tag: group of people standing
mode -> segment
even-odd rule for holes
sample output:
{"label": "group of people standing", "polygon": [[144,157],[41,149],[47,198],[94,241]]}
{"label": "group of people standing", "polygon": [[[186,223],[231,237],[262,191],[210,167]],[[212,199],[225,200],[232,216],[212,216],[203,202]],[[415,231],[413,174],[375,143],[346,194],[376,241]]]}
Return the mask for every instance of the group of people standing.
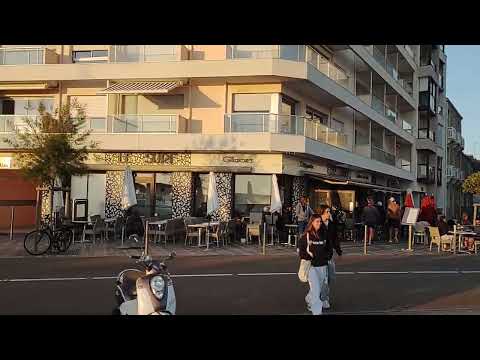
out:
{"label": "group of people standing", "polygon": [[300,237],[297,245],[300,259],[308,262],[308,267],[306,277],[304,281],[308,281],[309,285],[309,291],[305,298],[308,310],[314,315],[321,315],[324,309],[330,309],[330,288],[335,276],[335,264],[333,260],[334,249],[338,256],[342,256],[342,251],[338,237],[337,224],[332,215],[332,211],[330,207],[326,205],[321,205],[318,213],[314,213],[306,201],[305,197],[302,197],[296,207],[295,212],[298,224]]}
{"label": "group of people standing", "polygon": [[375,237],[375,231],[377,226],[387,225],[389,232],[389,238],[388,242],[393,243],[393,242],[398,243],[399,239],[398,235],[399,233],[401,217],[401,208],[394,197],[390,197],[388,200],[386,212],[382,203],[379,201],[375,207],[373,198],[369,197],[367,200],[367,206],[364,207],[361,216],[361,220],[367,227],[367,236],[369,246]]}

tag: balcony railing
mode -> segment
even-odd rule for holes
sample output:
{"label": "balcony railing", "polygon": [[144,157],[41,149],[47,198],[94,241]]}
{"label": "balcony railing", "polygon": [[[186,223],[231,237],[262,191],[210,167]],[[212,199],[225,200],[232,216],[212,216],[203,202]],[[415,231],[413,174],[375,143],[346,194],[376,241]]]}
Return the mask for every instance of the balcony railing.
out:
{"label": "balcony railing", "polygon": [[413,129],[412,125],[408,122],[406,120],[402,119],[402,126],[403,130],[411,134],[413,134]]}
{"label": "balcony railing", "polygon": [[[186,131],[186,123],[184,118],[178,115],[166,114],[168,115],[117,115],[105,117],[90,117],[86,118],[85,129],[90,130],[94,133],[174,133]],[[0,133],[9,133],[14,132],[16,128],[23,127],[26,125],[25,120],[26,115],[0,115]],[[27,115],[28,118],[34,119],[40,117],[35,115]]]}
{"label": "balcony railing", "polygon": [[286,115],[282,115],[267,113],[234,113],[225,115],[224,124],[226,133],[273,133],[280,134],[301,135],[336,147],[345,148],[349,147],[348,135],[339,132],[311,119],[302,116]]}
{"label": "balcony railing", "polygon": [[45,60],[45,48],[0,48],[0,65],[17,65],[40,64],[44,64]]}
{"label": "balcony railing", "polygon": [[178,133],[178,124],[177,124],[179,116],[171,114],[161,115],[156,115],[136,114],[134,115],[114,115],[108,117],[109,127],[112,133]]}
{"label": "balcony railing", "polygon": [[455,128],[453,127],[448,127],[447,130],[447,139],[450,141],[456,141],[457,139],[457,133]]}
{"label": "balcony railing", "polygon": [[117,63],[139,63],[156,62],[173,61],[178,59],[177,52],[179,47],[175,45],[115,45],[110,48],[110,62]]}
{"label": "balcony railing", "polygon": [[426,183],[434,183],[435,181],[435,167],[422,164],[419,164],[418,167],[417,180]]}
{"label": "balcony railing", "polygon": [[36,115],[0,115],[0,133],[9,133],[14,132],[17,128],[21,128],[26,126],[26,118],[29,118],[33,120],[39,117]]}
{"label": "balcony railing", "polygon": [[385,163],[389,165],[395,166],[395,155],[389,153],[385,151],[384,150],[374,146],[372,146],[371,153],[372,155],[372,159]]}

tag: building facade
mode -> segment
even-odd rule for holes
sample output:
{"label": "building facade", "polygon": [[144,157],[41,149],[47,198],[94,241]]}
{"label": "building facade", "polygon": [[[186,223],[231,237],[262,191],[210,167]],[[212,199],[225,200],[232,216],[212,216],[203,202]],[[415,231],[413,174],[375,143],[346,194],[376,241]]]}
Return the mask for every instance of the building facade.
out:
{"label": "building facade", "polygon": [[[302,194],[309,195],[312,207],[336,201],[348,212],[363,204],[367,195],[373,195],[380,201],[392,195],[400,199],[405,190],[412,189],[418,202],[422,193],[434,193],[440,208],[445,208],[445,198],[444,113],[447,108],[444,102],[446,58],[442,46],[430,46],[430,52],[418,45],[67,45],[19,47],[0,46],[0,136],[5,138],[29,116],[35,116],[40,101],[50,110],[75,100],[85,105],[92,137],[100,146],[88,161],[89,176],[72,178],[71,199],[88,199],[88,213],[110,217],[119,214],[124,169],[128,163],[134,172],[138,203],[145,216],[205,215],[208,172],[215,171],[221,206],[215,217],[224,220],[236,213],[243,216],[270,203],[271,174],[277,174],[284,205],[294,205]],[[1,140],[0,155],[9,170],[15,169],[11,149]]]}

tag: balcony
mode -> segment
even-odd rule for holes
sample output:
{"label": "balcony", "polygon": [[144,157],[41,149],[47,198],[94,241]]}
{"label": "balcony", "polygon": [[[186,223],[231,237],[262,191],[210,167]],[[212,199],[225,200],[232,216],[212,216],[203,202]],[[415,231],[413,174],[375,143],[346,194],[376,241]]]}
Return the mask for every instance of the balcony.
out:
{"label": "balcony", "polygon": [[408,133],[413,135],[413,128],[411,124],[407,121],[403,119],[401,120],[402,122],[402,127],[404,131],[408,132]]}
{"label": "balcony", "polygon": [[371,151],[372,157],[371,155],[372,159],[376,160],[389,165],[394,166],[396,165],[395,157],[396,156],[385,151],[384,150],[374,146],[373,145]]}
{"label": "balcony", "polygon": [[456,179],[458,176],[458,169],[453,165],[448,165],[447,168],[447,178],[452,179]]}
{"label": "balcony", "polygon": [[432,184],[435,183],[435,167],[422,164],[418,164],[417,180],[420,182],[428,184]]}
{"label": "balcony", "polygon": [[188,60],[188,49],[183,45],[115,45],[110,48],[109,58],[111,63],[149,63],[173,61]]}
{"label": "balcony", "polygon": [[46,64],[53,64],[57,63],[58,58],[56,53],[53,50],[41,47],[22,47],[20,48],[6,47],[4,48],[0,48],[0,65],[23,65]]}
{"label": "balcony", "polygon": [[0,133],[12,133],[18,128],[24,127],[26,124],[25,120],[28,118],[34,120],[39,117],[35,115],[0,115]]}
{"label": "balcony", "polygon": [[410,46],[411,45],[404,45],[404,47],[406,51],[412,59],[415,59],[415,54],[413,50]]}
{"label": "balcony", "polygon": [[[93,133],[110,133],[114,134],[137,133],[167,133],[169,134],[184,133],[188,131],[188,127],[187,120],[181,116],[173,114],[160,115],[119,115],[104,117],[90,117],[86,119],[85,129],[89,130]],[[17,128],[25,126],[25,115],[0,115],[0,133],[11,133]],[[34,119],[39,117],[37,116],[28,115],[28,118]]]}
{"label": "balcony", "polygon": [[291,115],[282,115],[267,113],[236,113],[225,115],[224,125],[225,133],[268,133],[298,135],[304,136],[320,142],[351,151],[351,146],[348,140],[348,135],[339,132],[309,118]]}
{"label": "balcony", "polygon": [[447,138],[449,141],[456,142],[457,140],[457,133],[455,128],[453,127],[448,127],[447,130]]}

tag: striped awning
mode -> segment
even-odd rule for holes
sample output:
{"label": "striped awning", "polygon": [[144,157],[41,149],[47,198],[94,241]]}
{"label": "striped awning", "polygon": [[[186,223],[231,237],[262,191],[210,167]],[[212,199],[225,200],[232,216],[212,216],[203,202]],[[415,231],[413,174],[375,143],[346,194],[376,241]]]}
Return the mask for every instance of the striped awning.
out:
{"label": "striped awning", "polygon": [[105,89],[98,92],[100,94],[160,94],[167,93],[172,90],[180,86],[182,86],[182,82],[178,81],[161,82],[157,81],[146,81],[144,82],[118,82],[111,85]]}

